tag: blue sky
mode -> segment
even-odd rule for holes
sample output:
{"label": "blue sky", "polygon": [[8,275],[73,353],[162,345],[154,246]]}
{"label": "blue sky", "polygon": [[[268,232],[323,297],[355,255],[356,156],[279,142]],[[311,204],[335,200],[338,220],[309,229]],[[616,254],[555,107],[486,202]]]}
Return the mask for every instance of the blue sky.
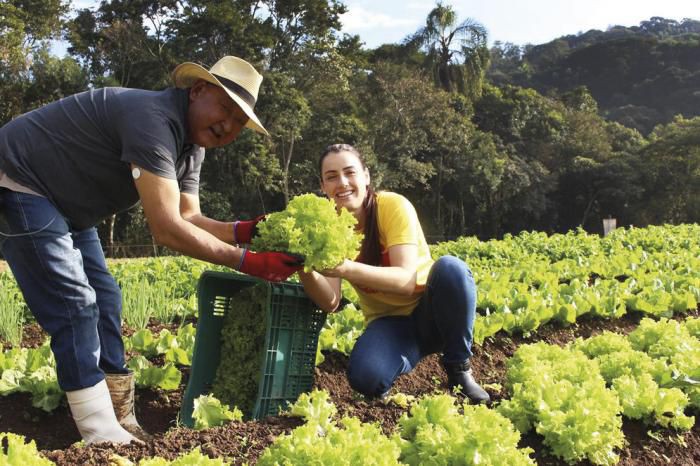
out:
{"label": "blue sky", "polygon": [[[450,5],[457,11],[459,22],[469,17],[481,22],[488,29],[490,45],[496,40],[523,45],[527,43],[536,44],[547,42],[559,36],[595,29],[604,30],[611,25],[635,26],[653,16],[659,16],[680,21],[684,18],[700,19],[700,0],[451,0],[444,0],[444,4]],[[385,43],[398,42],[424,25],[425,19],[436,3],[428,0],[343,0],[349,11],[342,18],[344,32],[358,35],[369,49]],[[93,7],[99,3],[93,0],[73,0],[73,8]],[[53,51],[61,56],[65,51],[65,44],[57,43]]]}

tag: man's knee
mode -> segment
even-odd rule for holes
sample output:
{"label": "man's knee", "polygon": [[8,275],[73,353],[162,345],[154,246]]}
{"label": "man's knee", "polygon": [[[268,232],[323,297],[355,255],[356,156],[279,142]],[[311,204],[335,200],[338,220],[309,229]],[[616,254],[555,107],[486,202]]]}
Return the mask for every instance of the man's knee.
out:
{"label": "man's knee", "polygon": [[97,301],[101,311],[104,312],[120,314],[122,305],[122,293],[116,281],[111,279],[103,289],[97,290]]}

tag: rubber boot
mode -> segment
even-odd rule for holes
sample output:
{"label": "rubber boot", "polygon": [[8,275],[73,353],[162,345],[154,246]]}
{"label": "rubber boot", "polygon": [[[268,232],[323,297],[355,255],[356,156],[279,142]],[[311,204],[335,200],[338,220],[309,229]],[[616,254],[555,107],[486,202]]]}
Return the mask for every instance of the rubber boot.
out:
{"label": "rubber boot", "polygon": [[136,439],[119,424],[115,415],[107,384],[102,380],[94,386],[74,391],[68,391],[66,394],[71,412],[78,429],[84,441],[88,444],[100,442],[112,442],[116,444],[127,444]]}
{"label": "rubber boot", "polygon": [[137,421],[134,409],[135,405],[134,400],[135,387],[134,380],[134,372],[126,374],[105,374],[106,383],[109,390],[117,419],[121,426],[134,436],[140,440],[145,441],[151,440],[153,436],[144,431]]}
{"label": "rubber boot", "polygon": [[474,380],[469,360],[462,363],[442,363],[448,377],[448,387],[454,394],[455,387],[459,386],[458,393],[468,398],[473,404],[490,403],[490,395]]}

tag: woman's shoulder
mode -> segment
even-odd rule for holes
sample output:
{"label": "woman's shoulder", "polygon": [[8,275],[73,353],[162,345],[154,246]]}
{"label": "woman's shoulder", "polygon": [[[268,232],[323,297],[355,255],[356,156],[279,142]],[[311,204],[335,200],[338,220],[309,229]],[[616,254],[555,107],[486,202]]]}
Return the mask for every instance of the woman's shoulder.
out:
{"label": "woman's shoulder", "polygon": [[377,196],[378,202],[383,203],[406,203],[411,204],[409,200],[405,197],[399,193],[388,191],[378,191]]}
{"label": "woman's shoulder", "polygon": [[411,202],[404,196],[398,193],[387,191],[377,192],[377,206],[380,211],[390,212],[394,215],[398,214],[401,212],[415,212],[415,208]]}

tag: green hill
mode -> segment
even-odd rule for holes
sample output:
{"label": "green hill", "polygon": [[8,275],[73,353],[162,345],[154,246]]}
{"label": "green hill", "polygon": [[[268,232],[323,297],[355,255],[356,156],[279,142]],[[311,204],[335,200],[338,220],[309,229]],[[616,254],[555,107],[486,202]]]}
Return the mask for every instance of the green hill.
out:
{"label": "green hill", "polygon": [[496,84],[510,83],[535,89],[544,94],[559,94],[580,86],[586,86],[598,103],[601,115],[647,134],[658,124],[668,122],[679,113],[687,118],[700,115],[700,21],[685,19],[681,22],[655,17],[634,27],[613,26],[606,31],[592,30],[576,35],[565,36],[542,45],[518,47],[512,44],[498,44],[492,49],[493,63],[488,76]]}

